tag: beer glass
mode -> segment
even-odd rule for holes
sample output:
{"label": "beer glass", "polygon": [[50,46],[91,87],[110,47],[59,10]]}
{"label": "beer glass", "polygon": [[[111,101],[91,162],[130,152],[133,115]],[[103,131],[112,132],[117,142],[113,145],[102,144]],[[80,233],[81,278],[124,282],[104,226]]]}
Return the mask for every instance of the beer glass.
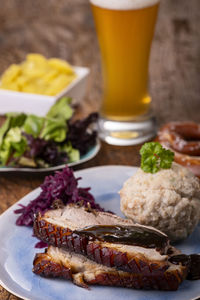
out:
{"label": "beer glass", "polygon": [[102,63],[103,83],[103,98],[100,112],[99,127],[99,136],[109,144],[122,145],[132,145],[141,143],[153,137],[155,133],[155,120],[150,111],[151,97],[148,91],[148,72],[149,58],[159,4],[160,0],[90,0],[100,47]]}

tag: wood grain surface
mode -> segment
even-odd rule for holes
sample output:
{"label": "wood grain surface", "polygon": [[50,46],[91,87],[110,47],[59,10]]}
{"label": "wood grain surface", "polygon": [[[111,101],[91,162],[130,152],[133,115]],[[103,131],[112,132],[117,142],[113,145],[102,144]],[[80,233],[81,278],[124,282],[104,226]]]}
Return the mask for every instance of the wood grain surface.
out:
{"label": "wood grain surface", "polygon": [[[5,0],[0,0],[0,74],[12,63],[20,63],[28,52],[39,52],[48,57],[59,57],[67,60],[75,65],[88,66],[91,70],[91,74],[86,95],[79,111],[79,116],[85,116],[90,112],[99,110],[101,95],[101,79],[100,56],[90,8],[88,0]],[[159,125],[172,120],[192,120],[200,123],[200,0],[163,0],[161,4],[154,42],[152,48],[150,68],[150,88],[153,99],[152,105]],[[0,174],[0,214],[26,194],[41,184],[45,175],[28,174]],[[99,153],[93,160],[78,167],[78,169],[101,165],[139,165],[139,146],[123,147],[110,146],[103,143]],[[20,299],[0,287],[0,300]]]}

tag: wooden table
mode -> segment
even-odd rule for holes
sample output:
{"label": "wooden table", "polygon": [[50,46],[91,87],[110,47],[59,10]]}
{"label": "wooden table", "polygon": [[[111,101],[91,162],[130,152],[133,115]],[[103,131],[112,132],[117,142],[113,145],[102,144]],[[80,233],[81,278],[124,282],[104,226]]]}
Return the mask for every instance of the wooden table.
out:
{"label": "wooden table", "polygon": [[[79,115],[84,116],[93,111],[98,110],[101,93],[100,57],[91,13],[88,0],[50,0],[6,0],[0,0],[0,72],[4,71],[11,63],[21,62],[27,53],[38,52],[50,57],[54,56],[66,59],[75,65],[81,65],[90,67],[91,73],[88,89]],[[200,0],[164,0],[161,5],[151,57],[150,73],[151,77],[150,86],[153,102],[153,106],[159,125],[172,120],[192,120],[200,123]],[[45,175],[0,174],[0,214],[26,194],[41,184]],[[91,161],[80,166],[79,169],[95,166],[115,164],[139,166],[139,158],[138,151],[140,147],[114,147],[102,143],[102,147],[98,155]],[[0,287],[0,300],[13,299],[19,299]]]}

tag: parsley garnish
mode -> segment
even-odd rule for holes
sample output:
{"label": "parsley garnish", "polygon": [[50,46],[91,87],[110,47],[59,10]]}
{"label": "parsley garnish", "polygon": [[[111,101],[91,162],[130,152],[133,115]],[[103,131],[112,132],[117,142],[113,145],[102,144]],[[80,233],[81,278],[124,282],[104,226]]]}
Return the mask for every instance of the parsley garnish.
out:
{"label": "parsley garnish", "polygon": [[148,142],[150,143],[146,143],[141,147],[140,151],[141,159],[141,167],[144,172],[151,173],[155,173],[159,171],[161,169],[169,169],[171,166],[174,159],[174,154],[173,152],[162,147],[160,143],[156,142]]}

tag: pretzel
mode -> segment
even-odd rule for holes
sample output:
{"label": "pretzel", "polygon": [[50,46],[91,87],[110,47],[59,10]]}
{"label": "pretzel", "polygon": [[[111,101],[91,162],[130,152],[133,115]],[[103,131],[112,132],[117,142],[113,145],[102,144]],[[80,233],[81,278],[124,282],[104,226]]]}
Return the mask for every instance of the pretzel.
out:
{"label": "pretzel", "polygon": [[156,140],[161,143],[164,147],[173,151],[175,155],[175,161],[180,164],[190,169],[196,176],[200,177],[200,124],[192,122],[170,122],[163,126],[159,131]]}

